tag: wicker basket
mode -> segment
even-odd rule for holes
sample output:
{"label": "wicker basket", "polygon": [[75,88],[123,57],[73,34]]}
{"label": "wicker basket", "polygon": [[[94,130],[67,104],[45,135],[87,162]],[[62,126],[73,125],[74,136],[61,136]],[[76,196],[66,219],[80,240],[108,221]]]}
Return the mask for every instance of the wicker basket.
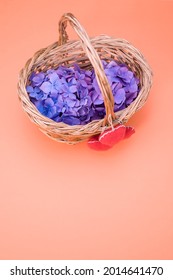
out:
{"label": "wicker basket", "polygon": [[[44,133],[53,139],[59,142],[64,142],[70,144],[74,144],[86,140],[92,136],[100,133],[112,126],[119,124],[126,123],[133,114],[143,106],[147,99],[152,82],[152,72],[148,64],[141,53],[127,41],[123,39],[115,39],[106,35],[102,35],[94,38],[89,38],[86,32],[77,19],[70,13],[68,13],[63,15],[59,22],[59,41],[52,44],[51,45],[36,52],[33,57],[28,60],[25,66],[20,73],[18,85],[18,94],[24,109],[30,118],[40,129]],[[61,122],[56,122],[42,115],[30,100],[26,88],[30,74],[34,71],[46,71],[51,68],[54,69],[61,65],[71,66],[76,62],[82,69],[89,69],[94,68],[97,80],[104,99],[104,101],[106,112],[104,119],[99,120],[95,120],[85,125],[77,125],[71,126]],[[137,98],[125,109],[114,113],[114,99],[106,76],[102,67],[101,59],[108,61],[113,59],[121,63],[126,63],[128,66],[139,79],[140,83],[140,91]],[[68,36],[66,31],[67,21],[73,27],[80,39],[78,40],[68,41]]]}

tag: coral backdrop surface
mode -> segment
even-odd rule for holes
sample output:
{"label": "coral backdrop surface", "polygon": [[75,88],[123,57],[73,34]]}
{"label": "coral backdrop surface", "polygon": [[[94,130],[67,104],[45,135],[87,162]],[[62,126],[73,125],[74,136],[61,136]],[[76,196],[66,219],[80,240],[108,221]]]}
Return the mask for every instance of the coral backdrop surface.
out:
{"label": "coral backdrop surface", "polygon": [[[173,55],[173,1],[145,1],[89,0],[85,2],[77,0],[60,1],[32,0],[28,1],[14,0],[3,0],[0,2],[1,56],[0,78],[1,84],[1,113],[0,162],[1,166],[0,191],[0,259],[173,259],[173,178],[172,174],[173,158],[173,131],[172,127],[173,107],[173,73],[172,69]],[[17,97],[17,88],[18,74],[28,58],[41,48],[45,47],[58,39],[58,21],[64,12],[72,12],[80,21],[90,36],[105,34],[115,37],[124,38],[128,40],[142,52],[153,69],[154,75],[154,83],[148,100],[145,106],[131,118],[128,124],[135,127],[136,132],[131,138],[123,141],[106,152],[98,152],[89,149],[85,143],[81,143],[75,146],[70,146],[53,141],[40,132],[23,111]],[[68,26],[68,32],[71,38],[77,38],[73,30]]]}

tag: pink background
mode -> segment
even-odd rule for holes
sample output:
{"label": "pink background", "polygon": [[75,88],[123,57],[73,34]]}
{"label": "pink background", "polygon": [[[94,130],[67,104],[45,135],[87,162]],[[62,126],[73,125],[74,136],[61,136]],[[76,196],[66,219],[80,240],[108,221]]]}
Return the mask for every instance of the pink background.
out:
{"label": "pink background", "polygon": [[[173,1],[122,1],[110,0],[104,1],[92,0],[82,1],[32,0],[28,1],[14,0],[1,0],[0,6],[1,50],[0,54],[1,106],[1,144],[0,159],[1,163],[0,202],[0,259],[173,259],[173,137],[172,121],[173,113],[173,73],[172,69],[173,57]],[[58,21],[63,13],[69,11],[75,14],[84,26],[90,36],[105,34],[112,36],[125,38],[141,50],[149,62],[154,71],[154,83],[147,104],[128,123],[136,127],[136,134],[130,139],[119,144],[107,152],[100,153],[88,149],[86,143],[79,144],[75,146],[68,146],[54,142],[40,132],[24,113],[18,100],[16,87],[19,71],[24,65],[27,59],[33,55],[35,51],[52,43],[58,39]],[[71,38],[76,36],[69,27],[68,30]]]}

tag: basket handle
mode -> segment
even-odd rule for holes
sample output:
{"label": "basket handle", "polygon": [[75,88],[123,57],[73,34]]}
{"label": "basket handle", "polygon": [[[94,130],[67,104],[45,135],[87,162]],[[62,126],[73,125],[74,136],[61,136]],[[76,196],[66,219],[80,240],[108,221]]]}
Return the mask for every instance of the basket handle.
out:
{"label": "basket handle", "polygon": [[70,13],[65,13],[61,18],[59,22],[59,40],[58,42],[60,46],[66,43],[68,39],[68,36],[66,31],[67,23],[68,21],[79,37],[81,41],[82,46],[90,61],[95,71],[96,78],[102,94],[103,95],[106,113],[105,119],[105,123],[113,124],[112,123],[112,119],[113,121],[116,117],[114,111],[114,100],[112,92],[108,81],[103,68],[102,63],[97,52],[92,45],[88,36],[85,30],[81,25],[74,15]]}

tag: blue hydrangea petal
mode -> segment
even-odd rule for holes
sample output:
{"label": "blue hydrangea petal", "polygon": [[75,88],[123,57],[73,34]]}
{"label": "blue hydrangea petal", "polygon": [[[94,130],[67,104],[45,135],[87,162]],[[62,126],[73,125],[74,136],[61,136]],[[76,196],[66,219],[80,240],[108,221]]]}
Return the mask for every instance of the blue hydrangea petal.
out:
{"label": "blue hydrangea petal", "polygon": [[47,98],[44,103],[46,107],[49,107],[54,106],[54,102],[53,102],[52,98]]}
{"label": "blue hydrangea petal", "polygon": [[35,101],[34,103],[36,107],[41,114],[43,114],[45,110],[44,106],[43,101],[39,100],[41,101]]}
{"label": "blue hydrangea petal", "polygon": [[69,125],[80,125],[80,121],[77,117],[69,116],[63,116],[62,119],[63,122]]}
{"label": "blue hydrangea petal", "polygon": [[[103,106],[95,106],[95,110],[99,112],[105,112],[105,107]],[[103,105],[103,104],[102,103],[102,105]]]}
{"label": "blue hydrangea petal", "polygon": [[80,82],[82,86],[86,88],[87,86],[87,84],[85,80],[81,80]]}
{"label": "blue hydrangea petal", "polygon": [[34,92],[34,90],[32,86],[26,86],[26,90],[29,94],[30,93]]}
{"label": "blue hydrangea petal", "polygon": [[98,92],[94,91],[92,91],[92,96],[91,94],[92,98],[92,102],[94,103],[95,101],[99,96]]}
{"label": "blue hydrangea petal", "polygon": [[95,100],[94,103],[95,105],[99,105],[103,104],[104,100],[103,102],[103,99],[99,99],[99,98]]}
{"label": "blue hydrangea petal", "polygon": [[102,60],[102,64],[105,69],[107,65],[107,62],[104,60]]}
{"label": "blue hydrangea petal", "polygon": [[57,116],[52,119],[57,122],[62,122],[62,116]]}
{"label": "blue hydrangea petal", "polygon": [[52,93],[51,92],[49,96],[51,97],[54,102],[56,102],[58,97],[58,93],[56,92]]}
{"label": "blue hydrangea petal", "polygon": [[117,63],[113,60],[109,62],[106,66],[106,68],[108,68],[109,70],[109,68],[117,66]]}
{"label": "blue hydrangea petal", "polygon": [[44,80],[45,74],[41,72],[37,74],[32,78],[33,85],[34,84],[36,86],[40,86]]}
{"label": "blue hydrangea petal", "polygon": [[92,73],[92,71],[88,70],[86,70],[85,74],[90,77],[91,77]]}
{"label": "blue hydrangea petal", "polygon": [[49,79],[52,84],[56,82],[59,78],[56,72],[54,72],[48,75]]}
{"label": "blue hydrangea petal", "polygon": [[117,90],[115,94],[115,103],[117,104],[121,104],[125,101],[126,95],[125,91],[122,87],[121,89]]}
{"label": "blue hydrangea petal", "polygon": [[113,83],[111,87],[111,88],[113,92],[113,93],[117,91],[118,89],[122,88],[122,84],[119,82],[115,82],[117,83]]}
{"label": "blue hydrangea petal", "polygon": [[[43,94],[44,93],[41,92],[37,93],[35,97],[37,101],[38,100],[43,100]],[[31,95],[30,94],[30,96],[31,96]]]}
{"label": "blue hydrangea petal", "polygon": [[52,88],[52,84],[49,82],[43,82],[43,83],[40,87],[41,90],[46,93],[50,93]]}
{"label": "blue hydrangea petal", "polygon": [[68,93],[70,94],[68,95],[70,99],[76,100],[76,95],[72,93]]}
{"label": "blue hydrangea petal", "polygon": [[78,111],[79,115],[82,116],[83,116],[89,113],[89,108],[87,107],[82,106]]}
{"label": "blue hydrangea petal", "polygon": [[52,114],[52,116],[56,116],[55,115],[57,111],[56,106],[52,106],[50,109],[50,110]]}
{"label": "blue hydrangea petal", "polygon": [[66,111],[66,107],[64,106],[61,110],[62,113],[65,113]]}
{"label": "blue hydrangea petal", "polygon": [[67,106],[72,107],[74,107],[76,103],[76,101],[69,98],[66,99]]}
{"label": "blue hydrangea petal", "polygon": [[126,93],[126,104],[129,105],[134,101],[134,98],[135,100],[138,94],[137,92],[132,93],[128,92],[130,93]]}
{"label": "blue hydrangea petal", "polygon": [[86,88],[82,90],[80,89],[79,88],[80,94],[80,99],[82,99],[86,97],[87,95],[88,97],[88,89]]}
{"label": "blue hydrangea petal", "polygon": [[114,108],[114,112],[115,112],[125,109],[126,107],[125,103],[124,103],[120,105],[115,104]]}
{"label": "blue hydrangea petal", "polygon": [[77,87],[74,85],[69,88],[69,89],[71,93],[75,93],[77,91]]}
{"label": "blue hydrangea petal", "polygon": [[32,72],[29,78],[30,81],[32,81],[32,80],[37,74],[34,72]]}

